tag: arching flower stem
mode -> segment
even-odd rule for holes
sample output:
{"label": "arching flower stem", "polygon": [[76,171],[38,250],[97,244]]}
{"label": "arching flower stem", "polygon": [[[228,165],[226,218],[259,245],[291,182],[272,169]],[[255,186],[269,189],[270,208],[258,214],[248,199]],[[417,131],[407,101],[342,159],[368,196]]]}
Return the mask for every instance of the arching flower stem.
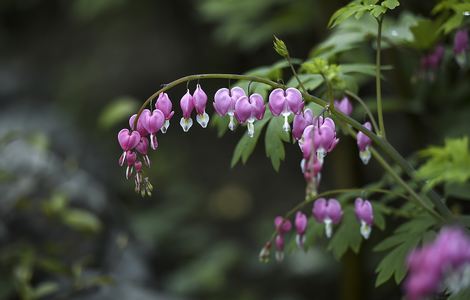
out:
{"label": "arching flower stem", "polygon": [[[415,179],[415,171],[408,161],[400,155],[396,149],[385,140],[366,128],[360,123],[348,116],[336,110],[331,104],[328,111],[338,119],[349,125],[354,129],[362,132],[371,139],[376,146],[393,160],[397,164],[402,168],[405,173],[413,179]],[[137,116],[134,121],[134,125],[137,126],[137,122],[142,112],[149,104],[153,100],[161,93],[165,92],[178,85],[185,83],[189,80],[212,79],[221,79],[240,80],[251,81],[265,84],[275,88],[284,88],[284,85],[262,77],[249,75],[227,74],[199,74],[182,77],[167,84],[148,98],[143,104],[139,110]],[[441,216],[448,220],[454,219],[454,216],[438,194],[431,190],[427,195],[438,211]],[[322,99],[308,93],[302,92],[302,96],[306,102],[313,102],[325,108],[329,103]]]}

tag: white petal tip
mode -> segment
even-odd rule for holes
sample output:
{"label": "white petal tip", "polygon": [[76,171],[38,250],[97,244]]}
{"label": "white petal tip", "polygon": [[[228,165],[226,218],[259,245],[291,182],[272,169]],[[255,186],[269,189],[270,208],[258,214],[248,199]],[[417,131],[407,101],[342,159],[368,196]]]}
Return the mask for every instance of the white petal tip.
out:
{"label": "white petal tip", "polygon": [[201,125],[202,128],[206,128],[209,122],[209,116],[208,114],[204,112],[204,114],[200,115],[198,114],[196,117],[197,122]]}
{"label": "white petal tip", "polygon": [[190,118],[186,119],[182,118],[181,117],[180,124],[184,132],[188,132],[191,127],[192,127],[193,123],[192,119]]}
{"label": "white petal tip", "polygon": [[370,160],[371,156],[371,153],[369,149],[367,147],[366,150],[362,151],[359,152],[359,154],[360,158],[364,165],[367,165]]}

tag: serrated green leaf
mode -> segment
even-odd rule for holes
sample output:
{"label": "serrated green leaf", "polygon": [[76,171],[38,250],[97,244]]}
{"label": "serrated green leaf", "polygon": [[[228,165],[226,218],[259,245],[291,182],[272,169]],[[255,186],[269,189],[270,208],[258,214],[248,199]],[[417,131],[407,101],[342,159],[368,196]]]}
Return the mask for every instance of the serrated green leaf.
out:
{"label": "serrated green leaf", "polygon": [[397,0],[386,0],[382,2],[381,5],[387,8],[392,10],[400,5],[399,1]]}
{"label": "serrated green leaf", "polygon": [[383,260],[379,264],[376,270],[377,275],[378,274],[375,285],[376,287],[382,284],[387,281],[393,276],[395,275],[395,280],[398,284],[406,274],[406,268],[405,261],[408,254],[413,248],[417,246],[419,241],[415,239],[411,239],[401,244],[385,256]]}
{"label": "serrated green leaf", "polygon": [[328,25],[329,28],[332,28],[340,24],[350,17],[362,11],[370,10],[372,8],[368,5],[364,5],[357,3],[353,3],[341,8],[334,13],[330,19]]}
{"label": "serrated green leaf", "polygon": [[344,214],[343,219],[340,224],[333,236],[328,246],[328,249],[331,250],[335,258],[339,259],[345,254],[348,249],[350,249],[356,253],[359,251],[361,244],[362,240],[362,236],[360,234],[360,227],[353,210],[351,206],[347,206],[344,210]]}
{"label": "serrated green leaf", "polygon": [[384,6],[376,5],[371,11],[371,15],[375,17],[376,18],[378,18],[386,12],[386,8]]}
{"label": "serrated green leaf", "polygon": [[249,134],[244,134],[240,140],[235,148],[231,163],[231,167],[234,167],[238,162],[241,159],[243,163],[247,163],[246,162],[254,150],[264,127],[271,118],[270,113],[266,112],[265,117],[261,120],[254,122],[254,134],[252,138],[247,135]]}
{"label": "serrated green leaf", "polygon": [[427,233],[435,221],[427,215],[421,215],[423,216],[418,216],[403,224],[395,230],[393,235],[384,240],[375,247],[373,251],[382,251],[392,249],[383,259],[376,268],[376,272],[378,275],[376,281],[376,287],[390,279],[393,275],[397,284],[405,277],[406,273],[405,259],[409,252],[421,242],[423,238],[430,235]]}
{"label": "serrated green leaf", "polygon": [[439,30],[445,31],[443,32],[446,34],[460,27],[463,21],[464,17],[464,15],[462,14],[454,14],[454,15],[447,20],[447,21],[442,24]]}
{"label": "serrated green leaf", "polygon": [[120,122],[126,119],[131,115],[137,111],[138,106],[137,102],[134,98],[130,97],[122,97],[113,101],[104,108],[99,117],[98,122],[99,126],[104,129],[108,129]]}
{"label": "serrated green leaf", "polygon": [[219,138],[223,136],[227,131],[228,130],[229,118],[227,117],[222,117],[216,113],[214,113],[211,118],[211,123],[210,121],[211,127],[215,127],[217,130],[217,135]]}
{"label": "serrated green leaf", "polygon": [[266,133],[265,140],[265,144],[266,154],[269,159],[270,157],[274,170],[279,171],[281,161],[283,161],[285,157],[285,153],[284,146],[283,142],[289,142],[289,134],[282,129],[284,120],[282,117],[273,117],[269,123]]}
{"label": "serrated green leaf", "polygon": [[421,156],[428,159],[417,171],[417,177],[421,179],[426,180],[425,189],[429,189],[441,183],[463,183],[470,179],[470,152],[468,146],[468,138],[466,137],[459,139],[447,139],[444,146],[440,147],[434,146],[426,149],[420,152]]}

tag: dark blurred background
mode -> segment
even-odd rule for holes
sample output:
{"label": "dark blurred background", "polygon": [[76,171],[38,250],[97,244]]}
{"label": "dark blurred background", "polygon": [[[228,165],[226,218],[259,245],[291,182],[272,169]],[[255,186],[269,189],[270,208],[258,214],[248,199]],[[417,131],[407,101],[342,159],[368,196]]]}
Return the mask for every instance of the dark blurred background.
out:
{"label": "dark blurred background", "polygon": [[[326,25],[331,14],[347,1],[287,0],[215,0],[183,1],[77,0],[71,1],[1,0],[0,8],[0,299],[284,299],[397,299],[401,293],[393,282],[374,290],[374,269],[378,260],[366,242],[360,255],[348,252],[339,263],[327,252],[321,239],[308,253],[294,252],[281,264],[258,262],[258,252],[272,233],[274,216],[282,214],[303,199],[305,186],[299,167],[300,154],[296,147],[286,147],[286,158],[278,174],[273,169],[260,144],[247,164],[229,168],[233,150],[242,133],[228,134],[219,139],[215,128],[201,129],[196,123],[187,135],[180,129],[178,101],[185,89],[180,86],[169,93],[176,109],[176,116],[166,135],[159,135],[159,150],[152,154],[151,179],[155,189],[152,197],[142,198],[133,192],[133,181],[127,181],[117,163],[120,151],[116,138],[117,131],[127,125],[127,116],[136,111],[142,102],[163,84],[185,75],[197,73],[239,73],[280,60],[272,49],[272,33],[282,37],[295,57],[305,58],[315,44],[329,35]],[[421,104],[422,95],[414,97],[413,110],[403,112],[397,104],[386,120],[390,128],[390,139],[408,154],[429,142],[440,142],[443,134],[437,125],[448,121],[443,110],[440,118],[435,117],[436,106]],[[380,175],[373,164],[367,171],[359,165],[354,141],[344,137],[341,144],[328,160],[321,189],[359,186]],[[394,95],[411,103],[412,87],[400,83],[411,78],[417,65],[414,61],[403,74],[394,74],[385,88],[386,95],[393,88],[403,88]],[[427,14],[434,4],[420,1],[407,1],[400,9]],[[211,99],[216,90],[229,84],[222,80],[200,82]],[[390,51],[384,56],[387,64],[400,62],[411,54]],[[364,84],[365,97],[373,96],[373,85]],[[464,121],[454,130],[455,136],[466,131]],[[423,87],[421,93],[440,94]],[[469,109],[461,111],[463,121],[469,114]],[[419,57],[421,53],[413,52],[410,59]],[[456,112],[450,104],[447,110]]]}

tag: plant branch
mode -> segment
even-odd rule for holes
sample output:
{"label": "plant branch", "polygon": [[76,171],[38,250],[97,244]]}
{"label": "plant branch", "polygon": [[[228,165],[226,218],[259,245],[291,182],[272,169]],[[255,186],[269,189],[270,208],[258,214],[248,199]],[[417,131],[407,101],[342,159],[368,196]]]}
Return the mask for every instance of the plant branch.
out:
{"label": "plant branch", "polygon": [[380,130],[378,133],[379,136],[386,138],[384,122],[383,117],[381,87],[381,45],[382,31],[383,15],[377,19],[378,25],[377,37],[376,62],[376,88],[377,106],[377,110]]}
{"label": "plant branch", "polygon": [[345,92],[348,96],[352,97],[355,100],[360,103],[363,108],[371,121],[373,127],[375,132],[377,133],[381,131],[380,130],[378,126],[374,116],[366,104],[359,96],[352,92],[348,90],[345,91]]}
{"label": "plant branch", "polygon": [[285,58],[289,65],[294,76],[298,82],[299,83],[299,87],[302,89],[304,93],[308,93],[308,92],[300,79],[293,65],[289,54],[287,54],[287,56]]}
{"label": "plant branch", "polygon": [[[393,146],[392,146],[385,140],[363,126],[358,122],[333,108],[335,107],[330,105],[329,112],[338,119],[350,125],[355,129],[362,132],[372,140],[375,145],[379,148],[404,170],[412,179],[415,179],[415,171],[408,161],[399,154]],[[136,128],[137,122],[142,112],[147,105],[160,94],[178,85],[192,80],[205,79],[228,79],[252,81],[265,84],[275,88],[283,88],[284,85],[262,77],[257,76],[230,74],[197,74],[183,77],[173,81],[162,88],[150,96],[142,105],[139,110],[134,122],[134,128]],[[447,219],[452,219],[453,215],[448,208],[442,201],[440,196],[432,190],[428,192],[428,196],[442,216]],[[323,107],[326,107],[328,103],[324,100],[308,93],[302,92],[304,100],[308,102],[313,102]]]}

